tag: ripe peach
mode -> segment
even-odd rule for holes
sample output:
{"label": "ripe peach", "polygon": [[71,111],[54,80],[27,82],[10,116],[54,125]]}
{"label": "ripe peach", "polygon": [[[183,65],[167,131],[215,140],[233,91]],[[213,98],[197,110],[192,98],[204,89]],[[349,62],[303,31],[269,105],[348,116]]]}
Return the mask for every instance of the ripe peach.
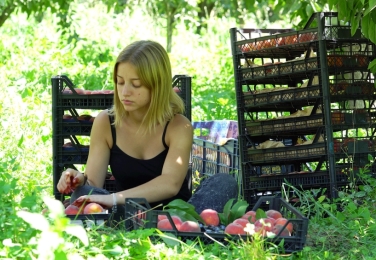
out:
{"label": "ripe peach", "polygon": [[237,223],[231,223],[227,225],[224,232],[228,234],[235,235],[245,235],[246,233],[243,226]]}
{"label": "ripe peach", "polygon": [[182,223],[179,229],[179,231],[186,232],[201,232],[201,231],[200,227],[198,223],[194,221],[187,220]]}
{"label": "ripe peach", "polygon": [[[157,228],[163,230],[173,230],[173,228],[171,224],[169,219],[166,217],[165,219],[161,219],[157,224]],[[182,222],[182,220],[177,216],[171,216],[172,219],[177,229],[179,230],[181,226]]]}
{"label": "ripe peach", "polygon": [[286,228],[284,228],[282,227],[284,226],[279,224],[274,226],[272,232],[277,235],[279,234],[279,236],[291,236],[291,232]]}
{"label": "ripe peach", "polygon": [[180,93],[181,92],[179,88],[177,87],[173,87],[174,92],[176,93]]}
{"label": "ripe peach", "polygon": [[[275,222],[275,227],[276,225],[280,225],[284,226],[288,221],[288,219],[282,217],[282,218],[277,219]],[[288,223],[286,227],[289,232],[292,233],[293,229],[293,225],[290,221],[290,223]]]}
{"label": "ripe peach", "polygon": [[282,215],[279,211],[275,210],[271,210],[273,209],[269,210],[265,212],[268,218],[269,217],[275,219],[281,218],[282,216]]}
{"label": "ripe peach", "polygon": [[263,218],[259,219],[254,223],[255,227],[255,229],[258,228],[265,231],[272,231],[272,230],[274,226],[275,220],[272,218]]}
{"label": "ripe peach", "polygon": [[84,207],[84,214],[95,214],[104,212],[104,210],[102,206],[97,203],[93,202],[92,202],[88,204]]}
{"label": "ripe peach", "polygon": [[220,222],[219,216],[217,211],[212,209],[204,209],[200,214],[200,216],[203,220],[205,224],[205,225],[209,225],[218,226]]}
{"label": "ripe peach", "polygon": [[80,210],[81,209],[74,205],[69,205],[65,210],[65,214],[68,215],[74,215],[81,214]]}
{"label": "ripe peach", "polygon": [[86,94],[84,93],[85,91],[86,90],[79,88],[74,88],[74,89],[77,93],[77,94],[81,95],[82,94]]}
{"label": "ripe peach", "polygon": [[252,223],[254,223],[256,220],[256,212],[254,211],[249,211],[247,212],[241,217],[246,219],[248,220]]}
{"label": "ripe peach", "polygon": [[165,218],[167,219],[163,219],[159,221],[158,220],[157,227],[158,229],[163,230],[173,230],[173,228],[169,220],[170,219]]}
{"label": "ripe peach", "polygon": [[241,225],[245,228],[247,224],[251,223],[246,219],[244,218],[239,218],[237,219],[236,219],[232,222],[235,223],[239,224]]}
{"label": "ripe peach", "polygon": [[158,215],[158,222],[164,219],[167,219],[167,216],[165,215]]}

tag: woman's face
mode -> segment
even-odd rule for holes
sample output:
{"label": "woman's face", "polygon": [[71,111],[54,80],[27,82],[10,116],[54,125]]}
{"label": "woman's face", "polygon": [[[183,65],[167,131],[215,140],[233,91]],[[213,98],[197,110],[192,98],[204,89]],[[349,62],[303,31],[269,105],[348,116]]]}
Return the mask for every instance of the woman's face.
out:
{"label": "woman's face", "polygon": [[123,104],[124,108],[127,112],[138,111],[147,111],[151,100],[151,91],[147,87],[143,86],[136,72],[136,68],[132,64],[127,62],[128,63],[119,63],[117,67],[117,92],[121,103]]}

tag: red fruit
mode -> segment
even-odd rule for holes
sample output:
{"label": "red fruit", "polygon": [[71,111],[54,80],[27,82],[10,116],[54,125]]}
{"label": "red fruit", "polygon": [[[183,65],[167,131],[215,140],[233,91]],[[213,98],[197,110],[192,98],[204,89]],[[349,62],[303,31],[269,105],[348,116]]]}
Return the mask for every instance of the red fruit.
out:
{"label": "red fruit", "polygon": [[103,213],[104,211],[103,207],[97,203],[93,202],[92,202],[88,204],[84,207],[84,214],[94,214]]}
{"label": "red fruit", "polygon": [[177,87],[173,87],[174,92],[176,93],[180,93],[181,92],[179,88]]}
{"label": "red fruit", "polygon": [[81,94],[79,95],[84,94],[85,94],[85,90],[80,88],[74,88],[74,90],[78,93],[76,94]]}
{"label": "red fruit", "polygon": [[271,218],[260,218],[262,219],[258,219],[254,224],[255,225],[255,229],[258,228],[259,228],[264,231],[272,231],[273,227],[274,227],[275,219]]}
{"label": "red fruit", "polygon": [[[280,225],[284,226],[288,221],[288,219],[284,218],[280,218],[275,221],[275,226]],[[289,232],[292,233],[293,229],[293,225],[290,221],[290,223],[288,223],[286,227]]]}
{"label": "red fruit", "polygon": [[246,233],[243,226],[237,223],[231,223],[227,225],[224,232],[227,234],[236,235],[245,235]]}
{"label": "red fruit", "polygon": [[254,211],[249,211],[245,213],[242,217],[243,218],[248,219],[248,221],[251,221],[249,222],[254,223],[256,220],[256,212]]}
{"label": "red fruit", "polygon": [[80,210],[81,209],[74,205],[69,205],[65,210],[65,214],[68,215],[74,215],[81,214]]}
{"label": "red fruit", "polygon": [[[166,217],[165,219],[161,219],[157,224],[157,228],[161,230],[173,230],[172,224],[171,224],[169,219]],[[171,216],[172,219],[177,229],[179,230],[181,226],[182,222],[182,220],[177,216]]]}
{"label": "red fruit", "polygon": [[178,230],[182,232],[201,232],[201,231],[200,227],[198,223],[194,221],[190,221],[188,220],[183,222]]}
{"label": "red fruit", "polygon": [[283,225],[279,225],[279,224],[274,226],[272,232],[277,235],[279,234],[279,236],[291,236],[291,232],[286,228],[283,228]]}
{"label": "red fruit", "polygon": [[160,220],[157,224],[157,228],[161,230],[173,230],[173,228],[169,220],[170,219],[165,218],[167,219],[164,219]]}
{"label": "red fruit", "polygon": [[235,223],[239,224],[245,228],[247,224],[251,223],[246,219],[244,218],[239,218],[233,221],[233,223]]}
{"label": "red fruit", "polygon": [[164,219],[167,219],[167,216],[165,215],[158,215],[158,222]]}
{"label": "red fruit", "polygon": [[203,220],[205,225],[209,225],[218,226],[220,222],[219,216],[217,211],[212,209],[204,209],[200,214],[200,216]]}
{"label": "red fruit", "polygon": [[275,219],[275,220],[282,217],[282,215],[279,211],[275,210],[269,210],[265,212],[268,218],[269,217]]}

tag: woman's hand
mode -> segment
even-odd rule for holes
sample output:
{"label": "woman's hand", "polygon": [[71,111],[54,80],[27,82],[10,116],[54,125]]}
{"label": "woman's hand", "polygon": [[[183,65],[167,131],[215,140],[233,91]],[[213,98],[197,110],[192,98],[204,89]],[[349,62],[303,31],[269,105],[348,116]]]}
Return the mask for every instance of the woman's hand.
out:
{"label": "woman's hand", "polygon": [[78,207],[80,207],[84,204],[88,204],[89,203],[94,202],[99,204],[105,208],[111,208],[113,205],[113,198],[112,194],[108,194],[110,195],[85,195],[80,197],[75,200],[72,204]]}
{"label": "woman's hand", "polygon": [[57,185],[57,188],[59,192],[65,194],[69,193],[73,191],[78,187],[84,185],[84,174],[76,170],[68,168],[67,170],[63,171],[63,172]]}

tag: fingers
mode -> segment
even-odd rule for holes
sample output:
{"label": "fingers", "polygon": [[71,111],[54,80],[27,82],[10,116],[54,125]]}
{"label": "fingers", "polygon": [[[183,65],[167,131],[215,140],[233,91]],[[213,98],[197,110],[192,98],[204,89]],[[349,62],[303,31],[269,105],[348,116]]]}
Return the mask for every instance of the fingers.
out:
{"label": "fingers", "polygon": [[63,172],[57,186],[58,191],[64,194],[66,194],[72,192],[73,190],[77,185],[77,180],[75,180],[77,177],[78,171],[72,169],[68,169],[64,171]]}
{"label": "fingers", "polygon": [[76,207],[81,207],[82,205],[90,202],[90,196],[86,195],[82,196],[76,199],[72,204],[73,205],[78,206]]}

